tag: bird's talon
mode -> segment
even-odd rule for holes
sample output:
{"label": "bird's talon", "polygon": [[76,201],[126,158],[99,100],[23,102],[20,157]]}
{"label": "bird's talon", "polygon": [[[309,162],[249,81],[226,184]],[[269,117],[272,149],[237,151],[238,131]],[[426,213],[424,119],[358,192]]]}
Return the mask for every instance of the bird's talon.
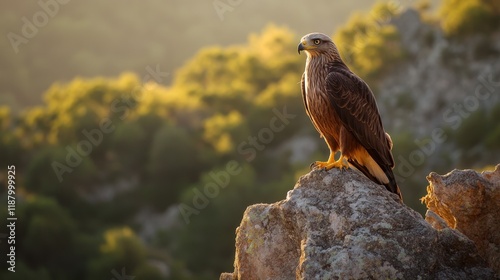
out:
{"label": "bird's talon", "polygon": [[309,167],[310,167],[310,170],[313,170],[316,166],[316,162],[312,162],[314,163],[311,163]]}
{"label": "bird's talon", "polygon": [[342,158],[336,161],[326,162],[324,162],[316,161],[310,165],[310,169],[318,169],[322,170],[327,171],[333,168],[337,168],[341,170],[348,169],[349,165],[345,163],[343,159]]}

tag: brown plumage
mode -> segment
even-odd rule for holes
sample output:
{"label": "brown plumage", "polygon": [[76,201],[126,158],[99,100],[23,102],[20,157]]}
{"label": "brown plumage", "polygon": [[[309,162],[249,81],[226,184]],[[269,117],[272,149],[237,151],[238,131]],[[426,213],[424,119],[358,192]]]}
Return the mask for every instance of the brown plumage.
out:
{"label": "brown plumage", "polygon": [[[338,168],[347,168],[353,166],[374,182],[384,185],[390,191],[397,194],[403,200],[393,174],[394,160],[391,152],[392,144],[390,136],[384,131],[374,95],[366,83],[349,69],[342,60],[334,43],[328,36],[320,33],[312,33],[303,37],[298,47],[298,52],[305,51],[307,55],[305,71],[302,77],[301,86],[306,112],[317,130],[325,140],[330,150],[329,160],[325,162],[314,162],[312,166],[325,169]],[[335,155],[338,151],[342,152],[340,158],[335,162]]]}

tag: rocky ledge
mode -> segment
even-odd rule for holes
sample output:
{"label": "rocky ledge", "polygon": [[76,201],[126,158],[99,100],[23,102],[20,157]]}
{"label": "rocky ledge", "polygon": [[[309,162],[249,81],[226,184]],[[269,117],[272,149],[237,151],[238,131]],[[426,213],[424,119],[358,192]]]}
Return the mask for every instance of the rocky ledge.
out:
{"label": "rocky ledge", "polygon": [[464,234],[475,243],[480,255],[488,262],[489,266],[495,270],[496,274],[500,276],[500,165],[497,165],[494,171],[486,171],[481,173],[471,170],[455,170],[443,176],[432,172],[427,178],[430,184],[427,189],[427,194],[422,200],[427,206],[426,220],[436,229],[453,228]]}
{"label": "rocky ledge", "polygon": [[332,170],[328,171],[314,170],[300,178],[293,189],[287,195],[286,199],[272,204],[259,204],[248,207],[236,232],[236,252],[233,273],[222,273],[220,279],[244,280],[259,279],[417,279],[497,279],[491,265],[498,273],[499,207],[500,171],[498,165],[494,172],[479,174],[473,171],[455,171],[443,177],[433,173],[429,177],[429,193],[423,200],[429,207],[426,219],[410,208],[398,202],[397,196],[386,191],[384,187],[374,183],[352,170]]}

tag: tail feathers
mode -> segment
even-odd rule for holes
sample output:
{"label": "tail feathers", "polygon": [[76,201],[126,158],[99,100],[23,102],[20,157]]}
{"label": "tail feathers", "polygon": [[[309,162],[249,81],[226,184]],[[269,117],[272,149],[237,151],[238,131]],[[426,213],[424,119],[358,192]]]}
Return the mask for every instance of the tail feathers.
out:
{"label": "tail feathers", "polygon": [[394,175],[391,169],[389,168],[385,169],[384,168],[384,173],[385,173],[389,180],[390,181],[386,184],[382,184],[386,187],[386,189],[398,195],[400,199],[401,202],[403,202],[403,198],[400,190],[394,177]]}
{"label": "tail feathers", "polygon": [[394,177],[394,175],[390,167],[381,168],[387,177],[389,181],[388,183],[384,183],[382,182],[372,174],[369,171],[367,167],[362,165],[355,160],[349,158],[348,162],[358,169],[360,171],[367,177],[374,182],[381,185],[384,185],[388,191],[397,194],[402,202],[403,202],[402,194],[401,193],[396,181]]}
{"label": "tail feathers", "polygon": [[[371,180],[379,184],[382,184],[375,176],[371,174],[367,168],[356,161],[352,159],[348,159],[348,162],[358,169],[360,171],[367,177]],[[391,191],[390,189],[387,190]]]}

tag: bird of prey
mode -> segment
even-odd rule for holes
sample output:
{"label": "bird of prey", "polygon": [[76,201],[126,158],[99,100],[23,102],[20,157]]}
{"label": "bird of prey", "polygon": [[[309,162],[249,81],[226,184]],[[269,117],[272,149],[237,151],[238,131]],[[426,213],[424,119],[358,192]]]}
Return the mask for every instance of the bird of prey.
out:
{"label": "bird of prey", "polygon": [[[402,202],[402,197],[392,171],[394,160],[391,152],[392,146],[392,141],[389,135],[385,133],[374,96],[370,88],[362,79],[352,72],[342,60],[336,47],[331,38],[324,34],[318,33],[311,33],[304,36],[298,46],[298,52],[305,51],[307,56],[305,67],[301,82],[302,94],[306,112],[314,126],[326,142],[330,150],[330,156],[326,162],[315,161],[311,166],[328,170],[332,168],[344,169],[353,166],[374,182],[385,186],[387,190],[397,194]],[[340,150],[340,158],[335,161],[335,155]]]}

